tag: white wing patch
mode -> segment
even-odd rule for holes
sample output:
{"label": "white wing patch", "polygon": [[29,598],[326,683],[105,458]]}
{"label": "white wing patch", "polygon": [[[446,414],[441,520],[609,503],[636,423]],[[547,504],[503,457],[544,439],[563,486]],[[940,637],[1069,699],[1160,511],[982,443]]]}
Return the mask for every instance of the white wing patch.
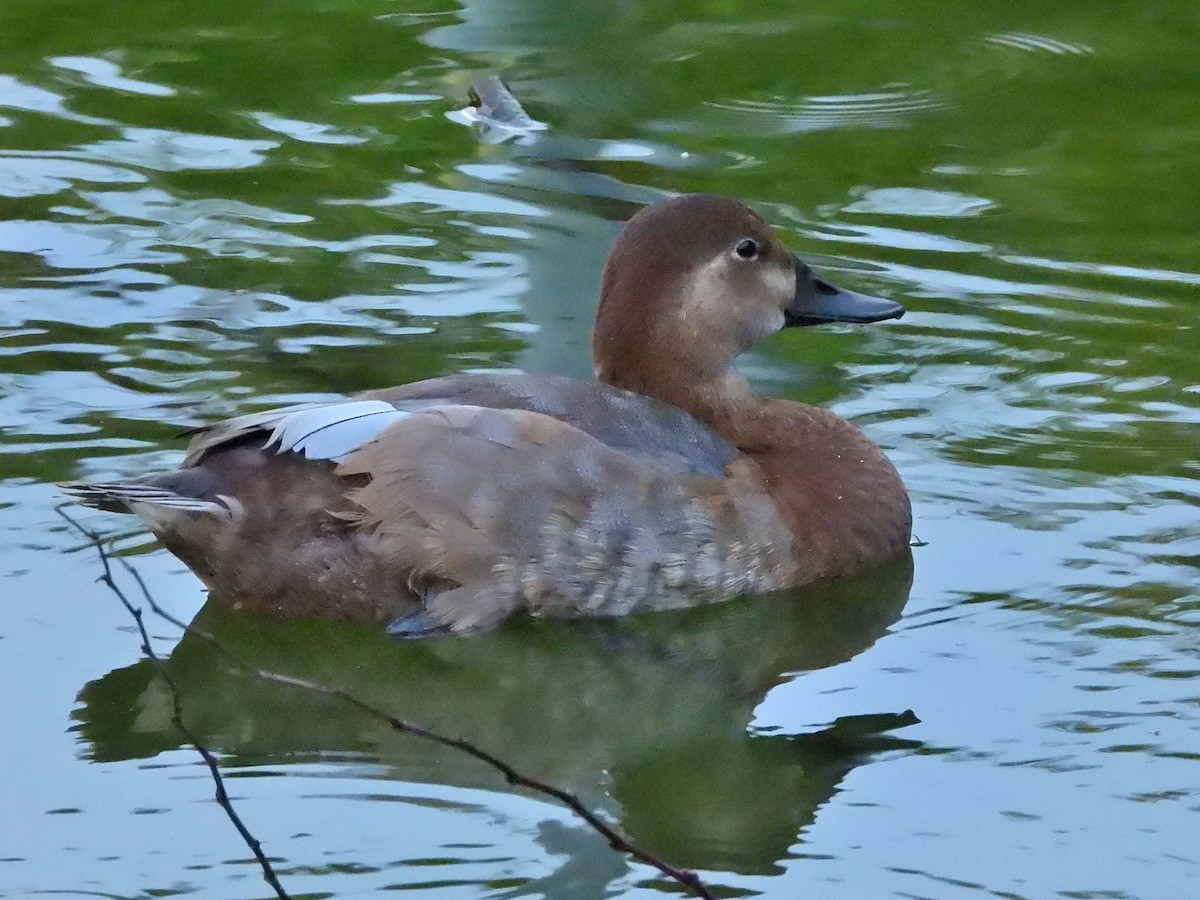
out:
{"label": "white wing patch", "polygon": [[310,459],[322,459],[339,462],[356,449],[377,436],[396,421],[410,417],[412,413],[397,410],[391,404],[376,400],[359,400],[281,411],[278,418],[264,423],[264,427],[273,427],[270,437],[264,446],[264,450],[276,447],[276,453],[297,452]]}

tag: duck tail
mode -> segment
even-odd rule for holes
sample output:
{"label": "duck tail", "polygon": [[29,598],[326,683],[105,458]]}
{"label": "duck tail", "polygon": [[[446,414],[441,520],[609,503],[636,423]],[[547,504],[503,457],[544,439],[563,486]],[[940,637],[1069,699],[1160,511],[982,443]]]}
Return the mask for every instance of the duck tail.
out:
{"label": "duck tail", "polygon": [[110,512],[135,514],[145,518],[144,513],[148,507],[163,511],[188,512],[210,512],[227,511],[226,507],[213,501],[183,494],[166,486],[149,481],[130,480],[105,482],[75,482],[59,483],[58,488],[74,501],[82,505]]}

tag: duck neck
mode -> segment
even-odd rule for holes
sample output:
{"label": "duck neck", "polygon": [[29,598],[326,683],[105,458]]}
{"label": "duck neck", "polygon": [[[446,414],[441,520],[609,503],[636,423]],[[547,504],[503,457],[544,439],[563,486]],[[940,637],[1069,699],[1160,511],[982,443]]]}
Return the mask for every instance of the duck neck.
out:
{"label": "duck neck", "polygon": [[749,437],[769,400],[754,391],[745,377],[732,366],[709,373],[697,373],[694,365],[664,366],[661,360],[655,360],[652,379],[638,378],[639,369],[632,367],[616,371],[599,368],[600,379],[612,385],[659,399],[686,411],[735,444],[742,448],[741,434]]}
{"label": "duck neck", "polygon": [[693,383],[682,384],[673,392],[676,396],[664,398],[695,416],[740,446],[735,436],[750,427],[760,416],[767,399],[754,391],[745,377],[734,368],[730,367],[718,377]]}
{"label": "duck neck", "polygon": [[744,453],[756,459],[778,458],[794,465],[811,464],[833,452],[854,448],[869,442],[857,428],[826,410],[798,402],[766,397],[755,392],[745,377],[730,365],[716,377],[686,382],[681,379],[671,385],[645,392],[650,393],[687,411],[721,434]]}

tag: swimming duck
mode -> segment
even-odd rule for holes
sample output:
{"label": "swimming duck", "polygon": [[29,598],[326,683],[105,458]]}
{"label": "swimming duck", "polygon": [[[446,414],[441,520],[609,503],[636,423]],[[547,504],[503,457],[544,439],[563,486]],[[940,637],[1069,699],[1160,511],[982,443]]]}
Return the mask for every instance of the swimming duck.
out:
{"label": "swimming duck", "polygon": [[911,509],[903,483],[884,453],[853,425],[823,408],[758,395],[732,364],[737,354],[784,327],[840,321],[865,323],[901,317],[900,304],[835,288],[787,249],[764,220],[741,202],[708,194],[660,200],[638,212],[623,227],[606,261],[593,336],[596,383],[542,375],[455,375],[357,395],[353,398],[253,413],[197,429],[179,470],[126,481],[71,483],[62,487],[82,504],[139,515],[161,542],[227,603],[291,615],[389,623],[389,631],[407,637],[488,630],[519,610],[541,616],[614,616],[787,588],[864,569],[900,553],[910,543]]}

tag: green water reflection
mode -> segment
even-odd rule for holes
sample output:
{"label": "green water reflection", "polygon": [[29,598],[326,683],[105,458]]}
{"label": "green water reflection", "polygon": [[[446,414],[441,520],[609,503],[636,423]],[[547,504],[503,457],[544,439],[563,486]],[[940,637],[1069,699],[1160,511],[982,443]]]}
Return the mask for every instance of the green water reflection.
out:
{"label": "green water reflection", "polygon": [[[875,752],[917,745],[878,734],[912,721],[904,715],[880,716],[878,725],[861,735],[845,724],[832,730],[814,726],[799,735],[747,733],[753,707],[788,673],[841,663],[874,643],[899,616],[911,583],[911,560],[905,558],[883,572],[791,594],[615,623],[526,623],[473,639],[399,643],[380,634],[320,623],[284,623],[235,615],[207,605],[193,624],[251,667],[341,687],[355,696],[447,735],[464,738],[516,767],[579,793],[591,806],[610,807],[634,840],[684,865],[732,871],[770,871],[848,771]],[[353,751],[361,760],[386,764],[390,778],[501,790],[505,779],[473,758],[417,738],[399,737],[343,700],[281,690],[234,666],[213,641],[190,634],[174,650],[167,671],[178,687],[191,732],[238,767],[286,756],[297,762],[319,760],[323,754]],[[80,730],[95,760],[151,757],[184,744],[154,664],[145,660],[106,675],[81,691]]]}

